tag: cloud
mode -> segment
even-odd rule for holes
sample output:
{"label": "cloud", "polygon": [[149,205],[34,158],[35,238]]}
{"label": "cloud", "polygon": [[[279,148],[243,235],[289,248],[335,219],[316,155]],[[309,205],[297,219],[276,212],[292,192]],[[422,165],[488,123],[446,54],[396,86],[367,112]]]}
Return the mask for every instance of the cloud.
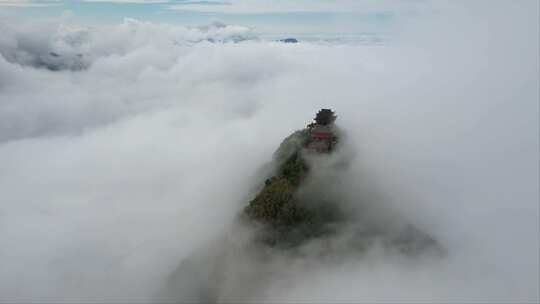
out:
{"label": "cloud", "polygon": [[0,1],[0,7],[22,7],[20,8],[29,7],[36,7],[55,6],[62,5],[61,0],[4,0]]}
{"label": "cloud", "polygon": [[[81,71],[91,68],[93,73],[83,73],[75,77],[87,84],[82,88],[72,87],[70,74],[52,74],[58,86],[45,87],[35,86],[48,78],[47,74],[39,71],[31,72],[26,81],[32,89],[26,92],[27,87],[21,89],[16,87],[6,93],[11,102],[5,105],[1,114],[0,142],[8,140],[52,134],[72,134],[80,132],[86,128],[115,120],[125,115],[133,115],[157,107],[165,106],[174,100],[173,96],[162,99],[150,92],[145,98],[124,85],[125,96],[115,101],[110,100],[109,93],[97,94],[88,94],[87,89],[101,91],[100,86],[115,86],[117,78],[116,73],[134,73],[130,79],[121,80],[126,83],[140,81],[138,73],[144,70],[152,75],[156,72],[175,66],[174,60],[192,49],[192,45],[203,41],[207,43],[216,42],[224,43],[249,39],[255,37],[251,29],[247,27],[215,23],[208,26],[196,27],[178,27],[161,24],[151,24],[127,18],[121,25],[96,29],[53,23],[41,25],[39,33],[34,31],[34,25],[27,27],[23,25],[16,27],[0,24],[5,34],[0,41],[1,64],[8,70],[25,71],[10,65],[9,62],[36,68],[45,68],[52,71],[65,70]],[[43,99],[42,94],[51,94],[56,97]],[[159,81],[151,76],[149,80],[159,86]],[[30,120],[21,121],[20,116],[27,116]],[[158,49],[172,50],[164,54]],[[17,102],[26,106],[14,107]],[[69,99],[76,99],[77,103],[71,103]],[[114,67],[113,71],[105,66]],[[43,92],[37,95],[35,90]]]}
{"label": "cloud", "polygon": [[[234,43],[210,43],[207,38],[230,37],[250,30],[242,26],[208,26],[208,30],[129,20],[113,26],[84,27],[71,24],[37,26],[30,20],[13,20],[0,37],[0,188],[2,199],[0,206],[0,302],[149,302],[180,262],[230,228],[236,214],[246,204],[257,181],[254,175],[288,133],[305,125],[319,108],[329,106],[338,112],[338,124],[347,131],[358,156],[351,165],[351,176],[343,185],[352,199],[374,189],[385,194],[380,208],[393,210],[439,240],[449,251],[448,257],[440,260],[407,260],[394,255],[380,255],[377,250],[363,258],[353,256],[333,264],[315,259],[276,259],[269,275],[260,275],[267,284],[250,297],[271,302],[323,301],[358,302],[420,301],[427,302],[537,302],[539,298],[538,243],[538,2],[450,5],[438,15],[403,25],[393,44],[381,46],[306,43],[288,44],[257,40]],[[48,69],[31,59],[52,51],[61,55],[82,52],[91,59],[85,68],[74,71],[66,58],[65,69]]]}
{"label": "cloud", "polygon": [[170,9],[206,12],[212,12],[242,14],[286,13],[296,13],[300,12],[317,13],[362,13],[366,14],[390,11],[403,12],[424,7],[426,3],[423,1],[396,1],[392,0],[378,1],[365,1],[343,0],[332,1],[316,0],[296,0],[292,1],[278,0],[272,1],[250,0],[212,1],[181,1],[169,6]]}
{"label": "cloud", "polygon": [[[139,48],[152,41],[169,46],[182,45],[203,41],[218,42],[237,42],[257,38],[251,28],[241,26],[227,25],[219,22],[215,22],[207,26],[193,27],[173,27],[162,24],[150,24],[126,17],[120,27],[105,27],[94,29],[86,27],[63,24],[64,20],[53,22],[40,22],[42,33],[33,32],[33,25],[14,27],[10,24],[9,19],[4,22],[0,23],[0,28],[5,34],[0,43],[0,51],[6,60],[20,64],[53,70],[79,70],[87,68],[96,58],[116,54],[124,54],[128,48]],[[139,38],[133,42],[137,45],[123,45],[126,41],[103,40],[98,37],[107,33],[120,39],[124,31],[134,31]],[[165,35],[158,36],[154,35],[160,31],[166,31]]]}
{"label": "cloud", "polygon": [[[291,1],[279,0],[270,1],[254,0],[232,0],[228,1],[216,0],[201,1],[183,0],[81,0],[85,2],[127,4],[167,4],[167,8],[174,10],[223,13],[244,14],[279,13],[295,13],[299,12],[318,13],[362,13],[367,14],[391,11],[401,13],[405,13],[424,8],[428,2],[424,1],[405,1],[391,0],[379,1],[371,0],[365,1],[343,0],[332,1],[318,0],[295,0]],[[25,7],[33,7],[59,5],[66,3],[61,0],[4,0],[0,2],[0,6]]]}
{"label": "cloud", "polygon": [[165,3],[172,2],[169,0],[82,0],[85,2],[96,2],[109,3],[128,4],[148,4]]}

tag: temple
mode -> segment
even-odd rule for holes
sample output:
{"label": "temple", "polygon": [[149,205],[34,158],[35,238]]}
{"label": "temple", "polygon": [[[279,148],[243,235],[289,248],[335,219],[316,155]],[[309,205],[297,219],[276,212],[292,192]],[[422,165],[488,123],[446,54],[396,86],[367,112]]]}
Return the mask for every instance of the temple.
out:
{"label": "temple", "polygon": [[314,122],[308,125],[309,134],[310,136],[309,141],[306,147],[309,151],[320,153],[330,153],[337,142],[337,138],[335,134],[335,130],[334,123],[337,117],[334,112],[330,109],[321,109],[317,114],[314,120]]}

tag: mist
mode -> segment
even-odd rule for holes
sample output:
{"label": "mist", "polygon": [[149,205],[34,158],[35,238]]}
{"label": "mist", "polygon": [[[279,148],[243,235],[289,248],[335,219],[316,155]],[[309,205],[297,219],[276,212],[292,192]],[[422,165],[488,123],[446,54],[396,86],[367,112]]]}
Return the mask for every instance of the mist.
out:
{"label": "mist", "polygon": [[[271,253],[272,261],[254,270],[277,269],[275,274],[264,278],[264,288],[254,289],[247,300],[263,302],[539,302],[539,257],[539,49],[538,2],[472,2],[440,4],[436,14],[401,23],[389,44],[371,46],[342,43],[302,42],[290,45],[262,39],[250,25],[215,25],[186,27],[128,19],[117,25],[84,26],[69,18],[52,19],[38,27],[29,20],[8,19],[0,21],[0,253],[0,302],[152,302],[180,262],[229,231],[259,182],[258,169],[270,159],[284,137],[308,124],[318,109],[330,106],[338,115],[337,125],[347,132],[348,147],[355,152],[340,189],[351,201],[372,191],[381,195],[373,214],[397,214],[437,239],[448,253],[442,258],[421,257],[413,260],[374,247],[366,256],[345,255],[339,262],[328,263],[308,254],[304,260]],[[222,299],[238,299],[234,293]]]}

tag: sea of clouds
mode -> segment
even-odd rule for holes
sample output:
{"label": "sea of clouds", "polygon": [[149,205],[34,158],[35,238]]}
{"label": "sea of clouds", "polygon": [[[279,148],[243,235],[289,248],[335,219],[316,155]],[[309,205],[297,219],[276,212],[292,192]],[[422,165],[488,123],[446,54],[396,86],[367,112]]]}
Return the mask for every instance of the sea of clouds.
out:
{"label": "sea of clouds", "polygon": [[449,254],[441,260],[409,260],[396,256],[376,255],[337,264],[294,264],[283,275],[270,280],[254,300],[275,302],[539,302],[539,220],[538,191],[539,112],[538,2],[528,2],[448,7],[431,18],[423,17],[403,25],[389,45],[316,44],[312,43],[287,44],[259,39],[251,27],[216,23],[205,27],[184,27],[126,19],[122,24],[87,27],[65,19],[42,21],[6,18],[0,23],[0,302],[149,302],[182,260],[225,231],[248,200],[257,169],[268,160],[283,138],[308,123],[320,107],[330,107],[338,113],[338,125],[347,132],[358,154],[352,166],[359,173],[349,181],[353,195],[366,182],[376,185],[389,199],[385,203],[443,244]]}

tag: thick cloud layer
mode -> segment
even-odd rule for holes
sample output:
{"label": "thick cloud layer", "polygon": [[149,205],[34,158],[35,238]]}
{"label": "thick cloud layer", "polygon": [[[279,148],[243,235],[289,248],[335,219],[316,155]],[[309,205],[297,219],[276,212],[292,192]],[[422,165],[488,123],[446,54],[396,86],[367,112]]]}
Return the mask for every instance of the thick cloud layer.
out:
{"label": "thick cloud layer", "polygon": [[[163,24],[152,24],[126,18],[121,25],[93,28],[84,27],[56,22],[42,22],[12,25],[13,20],[8,20],[0,23],[0,29],[3,34],[0,40],[0,52],[7,61],[35,67],[42,67],[51,70],[79,70],[87,68],[93,61],[99,58],[114,55],[122,56],[141,48],[154,47],[173,48],[180,45],[187,45],[203,41],[216,42],[236,42],[256,38],[249,27],[227,25],[217,22],[208,26],[192,27],[176,27]],[[69,16],[63,18],[64,22],[69,20]]]}
{"label": "thick cloud layer", "polygon": [[111,27],[81,28],[68,24],[53,24],[48,30],[20,22],[3,28],[0,43],[0,228],[0,301],[98,301],[145,302],[152,298],[181,260],[221,233],[248,199],[257,167],[267,161],[283,137],[304,126],[321,106],[333,107],[358,152],[348,184],[351,196],[374,183],[386,195],[381,207],[396,210],[446,245],[449,255],[442,261],[407,261],[398,257],[374,254],[368,258],[336,264],[294,263],[282,277],[269,279],[268,287],[253,297],[269,301],[323,301],[351,302],[438,301],[537,302],[539,298],[538,119],[538,3],[530,1],[529,6],[516,4],[469,6],[465,9],[445,8],[436,19],[421,19],[404,27],[395,44],[384,46],[321,45],[306,43],[292,45],[273,42],[210,43],[209,38],[228,41],[246,35],[247,27],[223,26],[195,29],[133,21]]}

